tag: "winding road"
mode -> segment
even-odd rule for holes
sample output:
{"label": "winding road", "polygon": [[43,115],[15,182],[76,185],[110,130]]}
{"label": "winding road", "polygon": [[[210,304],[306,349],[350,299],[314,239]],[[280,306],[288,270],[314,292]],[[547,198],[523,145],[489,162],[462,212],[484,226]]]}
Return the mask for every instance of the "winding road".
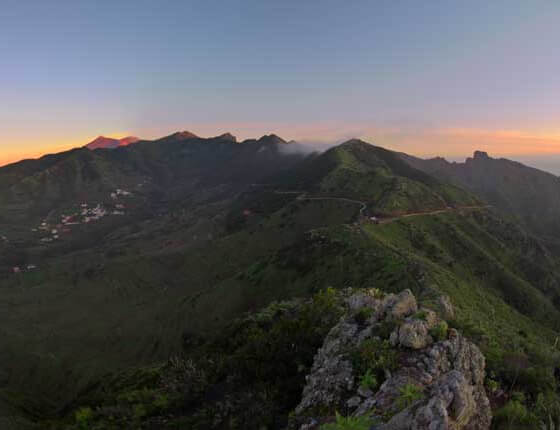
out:
{"label": "winding road", "polygon": [[[431,211],[424,211],[414,212],[391,216],[382,217],[378,218],[378,224],[385,224],[406,218],[420,216],[438,215],[439,214],[453,212],[461,210],[476,210],[489,208],[492,205],[474,205],[470,206],[464,206],[448,207],[443,209],[439,209]],[[367,207],[367,203],[362,201],[339,197],[310,197],[303,191],[279,191],[277,190],[273,193],[280,194],[297,194],[296,200],[333,200],[359,204],[361,205],[359,215],[364,217],[364,212]]]}

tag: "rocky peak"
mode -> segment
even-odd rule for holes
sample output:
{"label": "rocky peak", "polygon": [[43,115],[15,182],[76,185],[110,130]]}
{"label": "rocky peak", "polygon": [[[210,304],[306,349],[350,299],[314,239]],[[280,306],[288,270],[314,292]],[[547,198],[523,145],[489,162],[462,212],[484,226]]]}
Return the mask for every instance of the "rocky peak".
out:
{"label": "rocky peak", "polygon": [[237,141],[237,140],[236,136],[232,135],[231,133],[227,132],[216,137],[216,139],[221,140],[225,140],[230,141],[236,143]]}
{"label": "rocky peak", "polygon": [[[491,416],[489,402],[484,388],[485,360],[479,349],[454,329],[448,329],[447,323],[433,309],[419,308],[416,299],[409,289],[397,294],[384,295],[377,290],[354,293],[347,300],[347,313],[328,334],[321,349],[316,354],[311,372],[307,377],[301,401],[289,426],[293,429],[318,429],[321,424],[330,421],[337,411],[356,417],[368,417],[376,430],[428,429],[485,430],[490,428]],[[449,298],[443,295],[437,307],[444,310],[447,317],[454,314]]]}
{"label": "rocky peak", "polygon": [[491,158],[488,155],[488,153],[484,151],[482,151],[476,150],[478,151],[474,151],[474,153],[473,158],[476,160],[487,159]]}
{"label": "rocky peak", "polygon": [[127,146],[131,144],[139,141],[139,138],[132,136],[128,136],[124,138],[119,139],[111,138],[103,136],[99,136],[91,142],[84,146],[91,150],[102,148],[107,149],[111,149],[116,148],[120,146]]}
{"label": "rocky peak", "polygon": [[181,140],[194,139],[198,138],[198,136],[188,131],[181,131],[175,133],[168,137],[173,139],[174,140]]}
{"label": "rocky peak", "polygon": [[258,139],[257,143],[267,143],[282,144],[286,144],[287,142],[283,139],[275,134],[268,134],[270,135],[265,135]]}

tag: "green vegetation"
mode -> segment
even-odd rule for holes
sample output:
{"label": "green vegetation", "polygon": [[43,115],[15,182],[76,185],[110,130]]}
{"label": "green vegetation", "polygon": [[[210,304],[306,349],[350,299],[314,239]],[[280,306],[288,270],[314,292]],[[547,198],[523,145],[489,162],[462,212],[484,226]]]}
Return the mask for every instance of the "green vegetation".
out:
{"label": "green vegetation", "polygon": [[[143,143],[114,151],[76,151],[0,169],[0,225],[11,240],[0,243],[1,303],[0,400],[39,422],[39,428],[122,428],[126,425],[161,427],[164,418],[169,428],[274,428],[275,419],[284,420],[295,406],[317,349],[340,315],[343,292],[347,287],[369,289],[375,296],[410,288],[424,307],[434,309],[441,294],[450,296],[457,317],[447,323],[477,343],[486,356],[489,395],[498,407],[496,426],[516,426],[530,418],[544,423],[559,417],[558,334],[560,327],[560,273],[557,253],[516,225],[483,208],[447,210],[443,213],[401,218],[377,225],[360,220],[361,201],[365,203],[364,215],[393,215],[480,204],[475,196],[408,166],[397,154],[355,140],[311,157],[281,157],[274,145],[199,141],[183,144],[175,142]],[[134,207],[125,219],[77,227],[71,238],[49,246],[39,245],[31,230],[44,218],[55,218],[85,198],[102,201],[116,187],[131,188],[139,184]],[[368,339],[357,351],[348,351],[361,385],[375,390],[398,363],[398,354],[387,342],[398,321],[385,321],[375,329],[380,339]],[[39,264],[39,271],[12,276],[10,267],[31,262]],[[443,321],[430,332],[436,340],[446,340],[449,328]],[[403,406],[415,401],[420,394],[411,387],[401,394]],[[368,308],[357,310],[354,319],[363,324],[374,312]],[[414,317],[424,320],[428,315],[420,310]]]}
{"label": "green vegetation", "polygon": [[93,418],[93,412],[91,408],[86,407],[84,408],[80,408],[75,414],[76,424],[79,429],[88,429]]}
{"label": "green vegetation", "polygon": [[368,369],[365,374],[361,377],[360,382],[360,386],[364,388],[372,390],[376,389],[379,385],[379,384],[376,377],[373,373],[372,369]]}
{"label": "green vegetation", "polygon": [[506,405],[495,412],[493,420],[493,427],[496,429],[514,429],[525,428],[529,429],[533,428],[536,429],[540,427],[537,425],[538,419],[534,414],[528,411],[526,406],[521,402],[517,400],[511,400]]}
{"label": "green vegetation", "polygon": [[399,395],[396,400],[396,405],[399,410],[403,410],[422,398],[423,398],[423,393],[421,389],[417,386],[409,383],[400,388]]}
{"label": "green vegetation", "polygon": [[337,411],[336,416],[336,421],[332,423],[325,424],[321,426],[321,430],[369,430],[373,423],[371,419],[367,417],[347,417],[341,416]]}
{"label": "green vegetation", "polygon": [[363,324],[373,315],[374,311],[373,309],[368,307],[364,307],[364,308],[359,309],[354,316],[355,320],[360,324]]}
{"label": "green vegetation", "polygon": [[[156,368],[139,369],[127,376],[118,374],[81,397],[80,402],[84,404],[76,414],[76,424],[80,413],[81,422],[91,423],[92,428],[119,428],[126,424],[156,422],[158,416],[177,416],[169,420],[168,428],[218,429],[226,422],[231,429],[257,428],[275,425],[276,420],[285,418],[295,406],[316,352],[330,328],[338,321],[342,311],[340,295],[333,289],[325,289],[314,296],[313,300],[274,303],[259,312],[237,320],[224,331],[201,345],[187,357],[175,358]],[[185,407],[190,413],[185,417]],[[82,411],[89,411],[85,417]],[[219,390],[219,395],[212,394]]]}
{"label": "green vegetation", "polygon": [[444,181],[453,183],[465,189],[470,190],[492,205],[501,212],[504,217],[514,218],[532,232],[545,240],[556,249],[560,231],[557,220],[560,214],[560,199],[558,195],[558,176],[503,158],[495,159],[478,152],[469,162],[463,163],[448,162],[440,158],[423,160],[407,156],[403,157],[410,165]]}
{"label": "green vegetation", "polygon": [[430,330],[430,334],[434,339],[436,341],[442,341],[446,339],[448,330],[448,325],[446,321],[441,321],[434,327]]}
{"label": "green vegetation", "polygon": [[350,352],[350,356],[354,370],[360,380],[360,384],[370,389],[374,389],[383,383],[386,377],[386,370],[392,370],[396,368],[397,364],[397,352],[391,346],[387,340],[378,340],[374,338],[363,342],[358,349]]}

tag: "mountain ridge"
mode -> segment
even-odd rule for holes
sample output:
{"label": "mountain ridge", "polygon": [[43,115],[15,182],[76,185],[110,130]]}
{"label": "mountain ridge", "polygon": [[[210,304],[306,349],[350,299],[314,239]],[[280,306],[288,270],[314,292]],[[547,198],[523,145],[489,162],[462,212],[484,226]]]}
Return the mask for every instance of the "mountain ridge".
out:
{"label": "mountain ridge", "polygon": [[[551,387],[558,353],[553,345],[560,323],[560,273],[557,254],[517,223],[502,216],[474,193],[411,165],[400,154],[355,138],[321,153],[290,154],[280,139],[266,137],[235,145],[231,136],[145,141],[107,151],[82,148],[0,169],[0,199],[2,234],[0,238],[0,343],[0,369],[9,369],[0,381],[0,420],[4,399],[15,399],[13,405],[40,422],[39,428],[78,429],[80,416],[95,428],[133,422],[139,428],[157,428],[165,419],[188,428],[229,428],[227,422],[242,422],[245,428],[281,428],[271,421],[275,413],[286,417],[297,405],[314,357],[332,321],[338,320],[336,295],[350,286],[376,296],[410,290],[427,309],[443,294],[455,307],[456,319],[448,322],[477,344],[487,358],[487,384],[501,387],[487,394],[495,411],[512,400],[509,386],[526,393],[523,405],[536,410],[537,396]],[[361,310],[353,317],[361,328],[369,313]],[[214,410],[224,411],[219,424],[213,425]],[[304,303],[301,315],[292,313],[294,303]],[[265,398],[257,394],[265,382],[268,387]],[[380,363],[375,375],[381,379],[385,369]],[[509,366],[516,359],[524,364],[522,369]],[[419,322],[430,313],[412,314]],[[385,325],[379,329],[386,338],[390,333]],[[310,297],[316,297],[316,305],[305,305]]]}
{"label": "mountain ridge", "polygon": [[560,238],[560,226],[557,221],[560,216],[560,178],[553,174],[515,161],[503,158],[492,158],[484,151],[475,151],[473,157],[469,157],[463,162],[450,162],[440,157],[425,160],[401,153],[401,158],[411,165],[442,180],[447,181],[470,190],[497,208],[506,216],[512,216],[517,218],[532,232],[544,238],[550,238],[557,242]]}

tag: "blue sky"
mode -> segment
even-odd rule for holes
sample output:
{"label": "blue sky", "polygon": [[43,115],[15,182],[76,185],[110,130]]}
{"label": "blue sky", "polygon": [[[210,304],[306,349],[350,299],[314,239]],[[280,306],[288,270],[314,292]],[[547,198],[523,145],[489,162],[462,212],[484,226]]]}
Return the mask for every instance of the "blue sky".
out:
{"label": "blue sky", "polygon": [[[0,10],[0,162],[5,158],[85,143],[99,134],[114,135],[133,134],[149,138],[188,128],[203,135],[229,130],[243,137],[275,131],[291,139],[331,141],[357,135],[387,146],[420,154],[466,155],[478,147],[502,154],[560,152],[560,58],[558,54],[560,3],[556,1],[428,1],[178,1],[3,1]],[[518,137],[504,141],[504,132]],[[492,133],[500,133],[497,142]]]}

